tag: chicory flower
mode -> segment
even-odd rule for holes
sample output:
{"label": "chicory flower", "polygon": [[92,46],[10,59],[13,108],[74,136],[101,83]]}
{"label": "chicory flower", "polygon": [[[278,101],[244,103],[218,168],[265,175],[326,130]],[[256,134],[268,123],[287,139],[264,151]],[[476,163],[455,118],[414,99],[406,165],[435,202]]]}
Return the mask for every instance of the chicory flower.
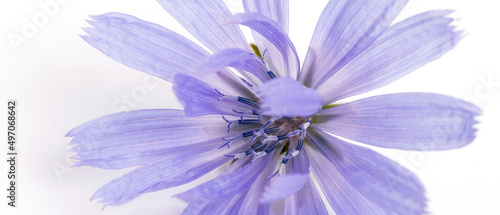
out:
{"label": "chicory flower", "polygon": [[[376,96],[345,103],[339,101],[389,84],[451,50],[464,35],[449,24],[454,20],[447,17],[452,11],[441,10],[425,12],[391,25],[407,0],[331,0],[321,15],[302,67],[294,46],[288,36],[288,0],[243,0],[245,13],[232,15],[221,0],[157,0],[160,4],[209,50],[204,49],[180,35],[160,26],[125,14],[110,13],[93,17],[83,39],[103,53],[120,63],[172,82],[177,97],[185,110],[138,110],[119,113],[93,120],[73,129],[67,136],[71,137],[77,166],[92,166],[106,169],[137,168],[101,187],[93,197],[106,205],[117,206],[129,202],[143,194],[189,183],[223,165],[222,172],[216,178],[175,196],[189,203],[184,214],[272,214],[272,201],[284,200],[280,210],[287,214],[327,214],[325,204],[329,204],[337,214],[424,214],[427,207],[423,186],[416,176],[403,167],[372,150],[347,142],[349,140],[380,147],[407,150],[442,150],[458,148],[469,144],[474,138],[474,118],[481,112],[476,106],[448,96],[426,93],[404,93]],[[255,44],[247,43],[238,25],[244,25],[252,30]],[[320,197],[318,189],[322,190],[326,199]]]}

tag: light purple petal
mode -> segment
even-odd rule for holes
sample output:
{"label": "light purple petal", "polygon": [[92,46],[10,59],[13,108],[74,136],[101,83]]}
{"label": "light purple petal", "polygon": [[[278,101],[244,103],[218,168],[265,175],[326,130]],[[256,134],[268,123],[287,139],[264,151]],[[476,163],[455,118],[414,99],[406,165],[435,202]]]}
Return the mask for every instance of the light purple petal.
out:
{"label": "light purple petal", "polygon": [[132,16],[118,13],[110,13],[98,16],[92,16],[93,20],[88,22],[94,27],[83,29],[90,35],[83,35],[82,38],[87,42],[109,57],[123,64],[169,81],[172,81],[173,76],[178,73],[188,74],[193,76],[200,77],[223,90],[231,92],[237,92],[241,95],[252,95],[246,84],[227,71],[223,71],[216,73],[200,73],[199,68],[200,64],[208,58],[208,53],[202,48],[180,35],[167,29],[155,24],[140,20]]}
{"label": "light purple petal", "polygon": [[220,116],[186,117],[182,111],[176,110],[139,110],[119,113],[99,118],[83,124],[70,131],[66,136],[73,137],[70,144],[75,144],[71,151],[78,153],[71,158],[79,160],[74,166],[91,166],[109,169],[117,169],[151,163],[165,158],[180,151],[185,152],[192,150],[194,144],[217,140],[223,144],[222,137],[231,136],[244,131],[239,126],[233,126],[228,134],[227,129],[227,124]]}
{"label": "light purple petal", "polygon": [[[256,55],[245,50],[234,48],[225,49],[215,53],[211,56],[203,63],[201,65],[199,70],[201,74],[206,74],[216,72],[228,66],[248,72],[252,74],[263,82],[270,79],[267,73],[266,68],[261,59]],[[241,75],[245,75],[244,73]]]}
{"label": "light purple petal", "polygon": [[184,107],[184,110],[187,116],[197,116],[209,114],[239,115],[235,110],[243,112],[252,110],[252,106],[230,99],[223,98],[223,95],[214,88],[195,78],[187,75],[177,74],[174,78],[174,91],[177,97]]}
{"label": "light purple petal", "polygon": [[81,37],[87,42],[111,58],[123,64],[156,76],[166,80],[171,81],[174,74],[181,72],[189,74],[195,73],[200,63],[207,57],[208,53],[200,47],[182,36],[174,32],[155,24],[138,19],[132,16],[118,13],[110,13],[91,17],[96,21],[88,21],[93,27],[83,29],[89,34]]}
{"label": "light purple petal", "polygon": [[271,156],[265,156],[265,158],[256,160],[255,162],[249,163],[242,167],[234,171],[216,178],[200,185],[185,192],[174,196],[190,203],[195,202],[207,201],[206,202],[229,197],[247,191],[257,178],[263,171],[269,163]]}
{"label": "light purple petal", "polygon": [[313,173],[315,174],[318,182],[325,195],[326,198],[332,207],[336,214],[363,215],[368,214],[387,214],[384,210],[369,200],[352,187],[344,178],[339,170],[320,152],[308,145],[305,145],[305,150],[307,150],[311,164]]}
{"label": "light purple petal", "polygon": [[[275,46],[281,54],[284,60],[286,68],[286,77],[290,77],[294,78],[297,76],[300,65],[299,59],[294,46],[286,33],[276,22],[269,18],[257,13],[240,13],[232,16],[228,21],[229,24],[239,24],[244,25],[252,29],[257,32],[264,37]],[[272,71],[278,74],[284,74],[280,71]]]}
{"label": "light purple petal", "polygon": [[208,203],[204,202],[198,202],[190,203],[187,208],[183,211],[182,215],[205,214],[237,214],[248,192],[245,192],[240,194],[236,194],[225,199],[219,199],[212,201]]}
{"label": "light purple petal", "polygon": [[[182,214],[237,214],[240,209],[241,205],[243,201],[246,197],[248,191],[243,192],[228,196],[225,198],[212,199],[198,198],[198,201],[191,201],[188,206],[183,212]],[[252,159],[248,156],[242,159],[238,159],[220,173],[220,175],[223,175],[231,173],[245,165]]]}
{"label": "light purple petal", "polygon": [[[310,165],[309,160],[307,156],[307,154],[305,150],[301,150],[300,153],[288,161],[289,162],[287,166],[286,167],[286,172],[292,174],[309,174],[310,170]],[[291,139],[290,137],[290,142],[298,142],[298,137],[292,137]],[[297,145],[292,144],[288,146],[295,149]]]}
{"label": "light purple petal", "polygon": [[330,1],[324,10],[316,27],[299,79],[304,85],[316,88],[318,83],[333,74],[343,65],[348,62],[365,49],[378,38],[398,14],[408,1],[406,0],[381,0],[377,1],[369,0],[338,0],[336,1]]}
{"label": "light purple petal", "polygon": [[[269,185],[270,180],[267,178],[272,175],[275,165],[268,165],[267,167],[259,176],[255,181],[247,192],[248,192],[245,198],[241,204],[239,212],[234,214],[244,214],[253,215],[268,214],[272,214],[271,205],[270,203],[261,203],[260,199],[263,193],[264,188]],[[273,153],[265,156],[268,157],[272,157],[269,163],[274,164],[277,162],[279,154],[277,153]],[[279,148],[275,151],[278,152],[282,150],[282,148]]]}
{"label": "light purple petal", "polygon": [[[319,215],[328,214],[324,204],[317,190],[314,186],[312,179],[309,177],[303,187],[294,194],[290,196],[285,199],[285,209],[284,213],[288,215],[298,215],[302,214]],[[306,150],[302,150],[297,156],[292,159],[288,161],[286,169],[287,174],[295,174],[299,173],[309,172],[309,160],[307,156]]]}
{"label": "light purple petal", "polygon": [[203,144],[196,147],[197,152],[189,151],[180,153],[176,155],[138,168],[108,183],[99,189],[91,199],[96,199],[107,206],[113,206],[122,205],[134,199],[143,194],[181,185],[192,181],[213,170],[229,160],[225,155],[234,153],[240,150],[236,147],[218,149],[220,143],[215,141]]}
{"label": "light purple petal", "polygon": [[351,144],[343,141],[328,134],[312,130],[308,132],[308,138],[315,147],[333,164],[349,184],[368,200],[376,204],[385,210],[389,214],[398,214],[419,215],[425,213],[426,203],[426,199],[424,195],[424,189],[421,183],[417,177],[407,169],[379,154],[369,149]]}
{"label": "light purple petal", "polygon": [[261,199],[261,203],[267,203],[278,200],[282,199],[293,194],[302,188],[309,179],[309,173],[305,174],[288,174],[280,176],[276,176],[269,186],[265,188],[263,195]]}
{"label": "light purple petal", "polygon": [[292,159],[288,161],[286,175],[274,176],[272,181],[269,186],[264,189],[263,195],[260,201],[263,203],[267,203],[285,198],[297,192],[303,187],[305,183],[309,181],[309,162],[304,150]]}
{"label": "light purple petal", "polygon": [[196,74],[192,75],[192,76],[204,81],[204,82],[208,83],[212,86],[217,88],[220,92],[224,92],[224,93],[228,92],[232,94],[237,95],[243,96],[247,98],[254,98],[254,92],[253,85],[249,84],[248,80],[245,80],[233,72],[228,70],[229,69],[225,69],[215,73],[203,74]]}
{"label": "light purple petal", "polygon": [[257,1],[253,0],[243,0],[243,5],[246,13],[258,13],[270,18],[279,24],[284,31],[288,33],[289,15],[289,0],[261,0]]}
{"label": "light purple petal", "polygon": [[222,49],[233,48],[250,49],[239,27],[238,26],[224,25],[223,24],[231,15],[231,13],[222,0],[157,0],[158,3],[171,15],[180,23],[197,39],[211,50],[215,52]]}
{"label": "light purple petal", "polygon": [[435,60],[453,48],[462,37],[462,33],[454,30],[454,27],[450,26],[453,19],[444,17],[452,11],[431,11],[410,18],[392,26],[366,50],[325,81],[322,85],[317,88],[318,92],[325,96],[325,101],[329,103],[378,88],[388,84],[400,78],[431,61]]}
{"label": "light purple petal", "polygon": [[322,96],[310,88],[307,88],[303,86],[295,80],[291,78],[277,78],[263,84],[258,88],[257,92],[261,99],[260,101],[262,110],[264,115],[277,116],[309,116],[314,114],[322,108],[323,102]]}
{"label": "light purple petal", "polygon": [[[251,0],[244,0],[243,3],[246,13],[258,13],[270,18],[280,25],[282,29],[286,32],[288,32],[289,0],[263,0],[259,1]],[[276,73],[278,76],[283,77],[285,76],[286,66],[285,62],[281,54],[277,48],[270,42],[265,38],[258,33],[252,30],[252,34],[256,44],[263,53],[265,51],[266,55],[265,58],[272,71]]]}
{"label": "light purple petal", "polygon": [[473,126],[476,122],[473,118],[480,113],[479,108],[471,104],[461,100],[442,95],[427,93],[400,93],[372,97],[337,106],[320,111],[312,126],[321,130],[353,140],[372,145],[388,148],[394,148],[408,150],[442,150],[463,147],[472,141],[476,130]]}
{"label": "light purple petal", "polygon": [[284,214],[291,215],[300,215],[304,214],[317,215],[324,215],[328,213],[322,200],[318,192],[311,179],[308,179],[301,189],[291,196],[287,197],[285,200],[285,210]]}

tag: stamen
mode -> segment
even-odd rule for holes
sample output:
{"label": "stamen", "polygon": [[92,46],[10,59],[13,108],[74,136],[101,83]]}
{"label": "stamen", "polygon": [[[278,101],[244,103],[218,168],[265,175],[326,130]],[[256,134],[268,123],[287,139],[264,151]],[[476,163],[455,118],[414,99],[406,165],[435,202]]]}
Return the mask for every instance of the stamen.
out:
{"label": "stamen", "polygon": [[249,44],[251,48],[255,55],[262,59],[262,56],[259,49],[256,44],[252,43]]}
{"label": "stamen", "polygon": [[[247,116],[259,116],[260,119],[260,112],[256,110],[248,111],[238,111],[233,109],[232,111],[235,113],[240,114],[241,114],[240,118],[242,121],[244,117]],[[260,125],[260,122],[259,123]]]}
{"label": "stamen", "polygon": [[221,95],[218,99],[218,101],[220,101],[224,99],[237,101],[238,99],[238,97],[237,96],[225,95],[221,94]]}
{"label": "stamen", "polygon": [[230,131],[230,128],[231,126],[234,121],[230,121],[225,118],[223,114],[222,116],[223,120],[225,120],[228,124],[227,129],[227,133],[231,132]]}
{"label": "stamen", "polygon": [[[267,121],[266,124],[264,124],[260,129],[261,132],[263,130],[271,124],[273,123],[278,119],[280,118],[277,117],[273,117]],[[261,134],[265,135],[264,133]]]}
{"label": "stamen", "polygon": [[246,80],[247,79],[242,78],[241,79],[245,84],[251,88],[253,88],[253,85]]}
{"label": "stamen", "polygon": [[218,99],[218,101],[220,101],[224,99],[236,101],[240,102],[244,104],[246,104],[258,109],[260,108],[258,103],[250,99],[238,96],[226,95],[225,95],[221,93],[217,90],[216,89],[217,93],[221,96]]}
{"label": "stamen", "polygon": [[303,139],[299,139],[298,144],[296,148],[297,151],[301,151],[303,147]]}
{"label": "stamen", "polygon": [[251,144],[254,140],[256,138],[262,135],[260,132],[261,131],[256,130],[255,132],[254,130],[254,133],[252,137],[249,142]]}
{"label": "stamen", "polygon": [[267,143],[280,140],[278,136],[270,136],[272,135],[268,136],[266,135],[265,139],[261,141],[264,141],[262,142]]}
{"label": "stamen", "polygon": [[265,150],[266,153],[268,154],[277,149],[282,143],[283,142],[276,142],[276,143],[272,145],[266,149]]}
{"label": "stamen", "polygon": [[268,154],[264,151],[259,151],[261,152],[253,152],[253,156],[251,162],[253,162],[257,159],[263,156],[267,155]]}
{"label": "stamen", "polygon": [[263,58],[262,60],[265,66],[266,66],[266,70],[269,77],[272,79],[276,78],[276,75],[272,72],[270,67],[268,63],[267,65],[266,58],[266,54],[268,50],[266,49],[263,54]]}
{"label": "stamen", "polygon": [[241,97],[238,96],[237,98],[237,102],[238,101],[245,104],[252,106],[258,109],[260,108],[259,104],[256,102],[252,100],[247,98]]}
{"label": "stamen", "polygon": [[303,140],[301,139],[299,139],[296,149],[288,152],[287,155],[282,158],[284,160],[288,160],[298,155],[302,149],[303,147]]}
{"label": "stamen", "polygon": [[268,76],[272,79],[276,78],[276,75],[270,70],[267,71]]}
{"label": "stamen", "polygon": [[[254,131],[254,136],[251,138],[250,143],[257,137],[260,136],[265,136],[263,137],[267,138],[267,136],[265,132],[264,132],[267,126],[268,126],[278,119],[279,118],[274,117],[272,118],[258,130],[255,133]],[[259,116],[259,125],[260,123],[260,114]]]}
{"label": "stamen", "polygon": [[230,157],[234,159],[234,160],[242,158],[246,156],[245,152],[242,152],[240,153],[228,155],[224,155],[227,157]]}
{"label": "stamen", "polygon": [[[277,127],[266,129],[261,129],[263,128],[262,126],[259,130],[255,130],[253,131],[253,135],[249,142],[250,143],[252,143],[254,139],[260,136],[266,137],[265,138],[263,141],[267,141],[265,140],[269,138],[268,137],[267,134],[272,133],[274,133],[280,130],[280,129],[281,128]],[[274,139],[277,140],[277,139],[278,138]]]}
{"label": "stamen", "polygon": [[222,117],[228,124],[227,132],[229,133],[230,132],[230,128],[233,123],[235,123],[247,125],[254,125],[258,124],[258,120],[254,119],[245,119],[235,120],[231,121],[227,119],[222,115]]}
{"label": "stamen", "polygon": [[265,134],[268,134],[277,132],[281,129],[278,127],[271,127],[273,128],[268,128],[264,130]]}
{"label": "stamen", "polygon": [[253,131],[248,131],[246,132],[245,132],[239,135],[233,137],[225,138],[221,138],[224,140],[228,140],[228,142],[227,142],[220,147],[219,148],[219,149],[227,145],[229,149],[230,147],[230,143],[234,142],[235,141],[240,140],[246,137],[252,136],[253,135]]}
{"label": "stamen", "polygon": [[283,145],[281,144],[283,143],[278,141],[263,151],[257,152],[252,152],[252,153],[254,157],[252,158],[252,162],[261,157],[265,155],[269,154],[275,150],[280,146]]}
{"label": "stamen", "polygon": [[299,153],[299,151],[297,150],[292,150],[289,154],[283,157],[283,160],[288,160],[298,155]]}
{"label": "stamen", "polygon": [[233,137],[229,138],[222,138],[223,140],[227,140],[227,142],[221,146],[220,145],[219,149],[222,148],[227,145],[228,148],[230,148],[230,144],[235,141],[238,140],[240,140],[244,138],[243,135],[243,134]]}
{"label": "stamen", "polygon": [[301,131],[302,130],[296,130],[292,132],[285,135],[278,136],[278,139],[281,140],[294,136],[298,135]]}
{"label": "stamen", "polygon": [[[286,156],[283,157],[278,170],[267,179],[269,179],[273,177],[277,174],[281,175],[282,169],[285,167],[288,160],[298,155],[302,149],[303,147],[303,138],[302,138],[298,140],[298,143],[296,149],[287,152]],[[304,126],[307,128],[308,125]],[[309,120],[308,122],[310,122]],[[306,122],[305,124],[307,124]],[[305,133],[305,130],[304,131]]]}
{"label": "stamen", "polygon": [[301,135],[301,139],[304,140],[306,136],[306,131],[307,129],[311,124],[312,123],[310,117],[307,122],[303,124],[302,124],[300,129],[302,133]]}
{"label": "stamen", "polygon": [[288,159],[286,160],[282,160],[282,162],[281,162],[279,167],[277,171],[267,178],[270,179],[276,175],[277,175],[277,174],[281,176],[282,171],[286,165],[288,161]]}
{"label": "stamen", "polygon": [[236,154],[224,155],[227,157],[231,157],[235,159],[241,158],[254,153],[254,151],[258,150],[265,146],[265,144],[263,144],[260,142],[256,144],[243,152],[241,152]]}
{"label": "stamen", "polygon": [[238,124],[240,124],[253,125],[258,124],[258,120],[252,119],[246,119],[242,120],[237,120]]}
{"label": "stamen", "polygon": [[[235,141],[240,140],[247,137],[254,136],[254,133],[258,130],[251,130],[253,131],[248,131],[233,137],[223,138],[221,139],[229,141],[227,142],[218,148],[222,148],[227,145],[229,149],[231,143]],[[279,127],[275,127],[266,129],[263,130],[265,134],[275,133],[275,132],[279,131]]]}
{"label": "stamen", "polygon": [[[251,136],[248,144],[251,145],[247,150],[233,155],[225,155],[235,159],[239,159],[251,154],[253,155],[251,162],[253,162],[257,159],[272,153],[281,146],[286,143],[285,147],[286,155],[282,157],[277,171],[272,174],[269,178],[271,178],[278,174],[280,175],[289,160],[297,156],[303,148],[304,141],[307,129],[312,123],[310,117],[300,118],[285,116],[265,116],[267,117],[272,117],[258,129],[245,132],[237,136],[223,139],[228,141],[222,147],[226,145],[229,147],[232,142]],[[241,112],[233,110],[236,113],[242,114],[239,120],[227,120],[223,115],[223,119],[228,123],[228,133],[231,126],[236,123],[241,124],[255,125],[257,124],[261,125],[262,112],[257,110]],[[252,100],[241,97],[226,97],[250,105],[255,105]],[[298,136],[296,141],[298,141],[295,149],[288,149],[291,143],[283,142],[295,136]],[[245,119],[244,116],[250,116],[250,119]],[[253,142],[257,139],[256,143]],[[276,135],[277,131],[279,135]],[[263,148],[267,146],[264,150]]]}

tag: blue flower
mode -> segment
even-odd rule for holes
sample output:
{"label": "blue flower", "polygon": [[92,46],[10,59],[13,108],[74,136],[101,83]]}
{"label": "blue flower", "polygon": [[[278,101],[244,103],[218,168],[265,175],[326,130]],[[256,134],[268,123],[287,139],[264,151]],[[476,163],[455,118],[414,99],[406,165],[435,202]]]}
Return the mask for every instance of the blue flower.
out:
{"label": "blue flower", "polygon": [[[110,13],[93,17],[83,39],[109,57],[126,65],[172,82],[176,96],[183,105],[185,110],[138,110],[109,115],[86,123],[68,132],[78,166],[92,166],[106,169],[137,168],[101,187],[93,197],[106,205],[122,205],[146,193],[178,186],[193,181],[219,167],[224,166],[218,177],[175,196],[189,203],[184,214],[271,214],[271,202],[284,198],[284,204],[272,204],[287,214],[327,214],[325,205],[329,204],[337,214],[423,214],[427,208],[423,186],[416,176],[406,169],[372,150],[349,143],[346,139],[374,146],[407,150],[442,150],[458,148],[469,144],[474,138],[474,118],[481,112],[476,106],[448,96],[426,93],[402,93],[377,96],[340,104],[339,100],[385,86],[444,54],[455,46],[464,34],[450,26],[452,19],[445,17],[452,12],[443,10],[426,12],[390,25],[407,1],[403,0],[331,0],[321,15],[304,62],[301,67],[294,45],[288,37],[288,0],[243,0],[245,13],[232,15],[221,0],[157,0],[161,5],[206,47],[208,51],[178,34],[160,26],[125,14]],[[252,29],[255,45],[247,43],[238,25],[243,25]],[[321,199],[318,189],[322,190],[326,198]]]}

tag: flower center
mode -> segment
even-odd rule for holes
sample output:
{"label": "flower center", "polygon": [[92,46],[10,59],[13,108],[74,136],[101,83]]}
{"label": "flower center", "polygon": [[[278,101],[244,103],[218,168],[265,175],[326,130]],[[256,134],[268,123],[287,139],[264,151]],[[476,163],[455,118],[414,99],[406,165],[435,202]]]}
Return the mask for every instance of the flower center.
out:
{"label": "flower center", "polygon": [[240,125],[255,128],[256,125],[261,127],[244,132],[239,135],[223,139],[227,141],[221,148],[225,146],[230,147],[231,143],[247,138],[248,142],[246,141],[248,145],[247,149],[239,153],[225,156],[231,157],[235,160],[251,155],[252,155],[252,162],[261,157],[272,153],[277,149],[281,148],[281,153],[286,153],[283,157],[279,168],[271,177],[280,173],[285,166],[288,160],[298,155],[302,149],[304,140],[306,135],[306,131],[311,122],[310,117],[289,117],[285,116],[277,117],[262,116],[262,113],[258,111],[252,111],[252,113],[242,113],[240,119],[234,120],[229,120],[223,116],[222,117],[228,124],[228,133],[233,125]]}
{"label": "flower center", "polygon": [[252,111],[239,112],[234,110],[233,111],[241,115],[239,119],[229,120],[224,116],[221,117],[228,123],[228,134],[233,125],[243,126],[249,129],[244,132],[234,137],[222,138],[227,142],[220,147],[230,147],[231,143],[240,142],[247,143],[248,147],[243,151],[239,153],[225,156],[231,157],[236,160],[252,154],[252,162],[261,157],[273,153],[276,149],[280,154],[284,153],[279,168],[271,177],[281,172],[288,160],[298,155],[302,149],[307,129],[311,123],[311,117],[322,109],[324,98],[313,89],[305,87],[294,79],[289,77],[276,77],[264,60],[259,51],[257,47],[252,46],[255,52],[263,61],[266,67],[270,80],[266,81],[256,89],[258,101],[253,100],[237,96],[228,96],[218,93],[222,96],[218,100],[226,99],[239,102],[247,105],[251,107]]}

